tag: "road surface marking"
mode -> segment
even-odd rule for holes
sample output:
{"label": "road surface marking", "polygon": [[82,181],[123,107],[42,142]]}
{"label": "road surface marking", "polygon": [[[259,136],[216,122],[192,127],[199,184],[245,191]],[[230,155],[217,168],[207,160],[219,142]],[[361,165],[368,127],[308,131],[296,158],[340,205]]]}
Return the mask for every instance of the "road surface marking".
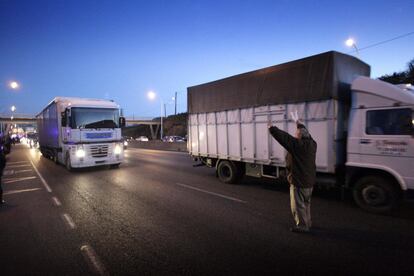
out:
{"label": "road surface marking", "polygon": [[69,215],[65,213],[65,214],[62,215],[62,217],[63,217],[65,221],[71,229],[73,229],[77,226],[75,224]]}
{"label": "road surface marking", "polygon": [[29,163],[29,161],[14,161],[12,162],[7,162],[7,164],[16,164],[25,163]]}
{"label": "road surface marking", "polygon": [[4,195],[8,195],[13,194],[21,193],[34,191],[41,190],[41,188],[34,188],[32,189],[16,190],[15,190],[4,192]]}
{"label": "road surface marking", "polygon": [[198,188],[188,185],[180,183],[176,183],[176,185],[190,189],[194,190],[208,194],[216,196],[227,199],[233,201],[241,203],[247,203],[247,202],[236,198],[224,195],[218,193],[212,192]]}
{"label": "road surface marking", "polygon": [[34,169],[37,174],[45,187],[48,192],[51,193],[52,191],[51,189],[45,180],[39,172],[32,161],[30,159],[30,162]]}
{"label": "road surface marking", "polygon": [[27,170],[4,170],[3,174],[4,176],[8,175],[12,175],[25,172],[31,172],[34,170],[29,169]]}
{"label": "road surface marking", "polygon": [[34,170],[30,169],[26,169],[28,170],[15,170],[14,173],[15,174],[26,172],[31,172]]}
{"label": "road surface marking", "polygon": [[93,248],[89,245],[84,245],[80,248],[84,257],[88,263],[94,271],[96,273],[99,275],[109,275],[109,274],[103,265]]}
{"label": "road surface marking", "polygon": [[4,170],[3,173],[4,176],[11,175],[13,175],[15,173],[14,170]]}
{"label": "road surface marking", "polygon": [[57,197],[52,197],[52,199],[55,205],[57,206],[61,206],[61,203]]}
{"label": "road surface marking", "polygon": [[4,179],[3,182],[4,180],[4,184],[12,183],[17,182],[33,179],[38,178],[35,176],[30,176],[32,177],[28,177],[12,178]]}
{"label": "road surface marking", "polygon": [[11,168],[24,167],[30,167],[30,164],[25,164],[27,165],[7,165],[7,168]]}

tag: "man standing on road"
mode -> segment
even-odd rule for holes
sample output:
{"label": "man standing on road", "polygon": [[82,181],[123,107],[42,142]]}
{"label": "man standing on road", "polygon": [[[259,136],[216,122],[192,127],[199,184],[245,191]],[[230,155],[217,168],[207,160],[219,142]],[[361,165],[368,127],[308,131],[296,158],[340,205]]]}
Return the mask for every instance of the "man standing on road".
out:
{"label": "man standing on road", "polygon": [[269,123],[269,132],[288,152],[286,158],[287,178],[290,185],[290,193],[291,209],[295,222],[295,226],[291,228],[291,232],[305,233],[309,232],[312,225],[310,208],[311,202],[311,197],[316,177],[316,156],[317,144],[312,138],[305,126],[299,121],[297,112],[291,113],[293,120],[296,122],[297,128],[295,137],[292,136]]}
{"label": "man standing on road", "polygon": [[3,139],[0,135],[0,206],[5,203],[3,199],[3,195],[2,184],[1,180],[3,173],[3,171],[6,165],[6,161],[4,149],[3,144]]}

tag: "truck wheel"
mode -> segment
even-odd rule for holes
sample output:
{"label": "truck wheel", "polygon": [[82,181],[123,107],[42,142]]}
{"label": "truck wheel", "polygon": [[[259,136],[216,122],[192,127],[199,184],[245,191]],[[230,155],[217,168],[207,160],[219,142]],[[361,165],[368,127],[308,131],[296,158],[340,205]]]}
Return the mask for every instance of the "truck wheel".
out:
{"label": "truck wheel", "polygon": [[121,163],[116,163],[118,164],[111,164],[110,167],[111,169],[115,169],[119,168],[120,164]]}
{"label": "truck wheel", "polygon": [[73,169],[71,165],[70,155],[68,153],[66,154],[65,163],[66,168],[68,171],[72,171]]}
{"label": "truck wheel", "polygon": [[353,189],[353,197],[358,206],[367,211],[374,213],[387,213],[391,211],[397,204],[399,198],[397,190],[383,178],[378,176],[366,176],[357,181]]}
{"label": "truck wheel", "polygon": [[239,181],[240,177],[240,171],[236,165],[233,162],[229,161],[221,161],[218,166],[217,169],[217,174],[219,178],[222,182],[231,184],[235,184]]}

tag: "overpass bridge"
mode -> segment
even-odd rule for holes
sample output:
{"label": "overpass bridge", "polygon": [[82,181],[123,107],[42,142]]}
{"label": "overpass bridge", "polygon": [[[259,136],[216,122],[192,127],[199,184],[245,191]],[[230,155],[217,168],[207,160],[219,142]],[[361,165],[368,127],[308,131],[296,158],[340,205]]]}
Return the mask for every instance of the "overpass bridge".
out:
{"label": "overpass bridge", "polygon": [[[8,126],[13,124],[22,125],[36,126],[36,120],[35,115],[32,114],[14,113],[12,114],[0,114],[0,132],[3,132]],[[150,129],[152,138],[155,139],[157,136],[160,128],[160,124],[161,124],[160,120],[153,120],[152,118],[144,117],[126,117],[126,126],[128,127],[140,125],[148,125]],[[155,125],[155,130],[154,128]]]}

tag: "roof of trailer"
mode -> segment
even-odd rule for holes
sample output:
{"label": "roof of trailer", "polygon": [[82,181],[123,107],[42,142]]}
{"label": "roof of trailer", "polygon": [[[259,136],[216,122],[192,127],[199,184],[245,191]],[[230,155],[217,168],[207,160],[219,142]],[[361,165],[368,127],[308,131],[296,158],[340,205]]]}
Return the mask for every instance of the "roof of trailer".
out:
{"label": "roof of trailer", "polygon": [[350,101],[350,85],[357,76],[370,76],[370,66],[355,57],[333,51],[320,54],[245,73],[188,88],[188,113],[201,113],[272,104],[280,104],[322,100],[333,98]]}

